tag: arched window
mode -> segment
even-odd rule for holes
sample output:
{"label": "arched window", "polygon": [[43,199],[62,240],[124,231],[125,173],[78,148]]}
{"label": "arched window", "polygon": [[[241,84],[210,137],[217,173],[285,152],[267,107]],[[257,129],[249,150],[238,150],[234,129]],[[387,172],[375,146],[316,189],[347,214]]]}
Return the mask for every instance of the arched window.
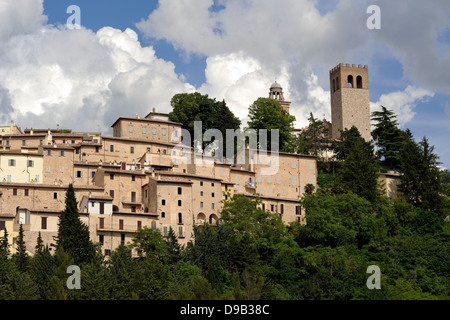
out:
{"label": "arched window", "polygon": [[211,214],[209,217],[209,223],[210,225],[214,225],[218,224],[218,218],[215,214]]}
{"label": "arched window", "polygon": [[362,88],[362,78],[361,76],[357,76],[357,88]]}
{"label": "arched window", "polygon": [[335,92],[336,91],[335,84],[335,79],[333,79],[332,82],[332,92]]}
{"label": "arched window", "polygon": [[350,75],[348,77],[347,83],[348,81],[348,88],[352,88],[354,87],[353,84],[353,77],[354,76]]}

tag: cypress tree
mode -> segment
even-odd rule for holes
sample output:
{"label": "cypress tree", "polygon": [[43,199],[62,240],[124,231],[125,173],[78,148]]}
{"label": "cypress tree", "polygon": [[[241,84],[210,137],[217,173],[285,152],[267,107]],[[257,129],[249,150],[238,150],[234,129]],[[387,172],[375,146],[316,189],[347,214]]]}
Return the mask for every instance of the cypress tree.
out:
{"label": "cypress tree", "polygon": [[74,189],[72,184],[70,184],[66,192],[65,205],[65,210],[59,215],[58,232],[56,239],[56,249],[63,247],[65,252],[78,264],[85,262],[87,263],[91,261],[95,258],[95,248],[90,239],[88,227],[79,219],[79,214]]}
{"label": "cypress tree", "polygon": [[24,272],[28,269],[29,265],[29,257],[27,251],[26,253],[26,248],[24,239],[23,226],[22,224],[19,224],[19,233],[16,242],[17,247],[16,252],[13,257],[14,260],[19,270],[19,271]]}
{"label": "cypress tree", "polygon": [[176,264],[181,258],[181,253],[182,249],[179,243],[174,231],[172,227],[170,227],[168,235],[168,237],[165,241],[168,249],[169,260],[172,264]]}

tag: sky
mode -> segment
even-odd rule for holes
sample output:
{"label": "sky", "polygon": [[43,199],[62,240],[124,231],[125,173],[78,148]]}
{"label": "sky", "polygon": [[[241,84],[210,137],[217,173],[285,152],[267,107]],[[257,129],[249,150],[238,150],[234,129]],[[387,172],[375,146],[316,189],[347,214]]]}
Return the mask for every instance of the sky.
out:
{"label": "sky", "polygon": [[[382,105],[395,112],[402,129],[410,128],[416,140],[428,137],[444,167],[450,168],[450,96],[450,0],[277,0],[113,0],[0,0],[0,126],[13,120],[22,128],[54,128],[58,125],[78,131],[100,131],[107,136],[112,134],[111,126],[119,116],[144,116],[154,108],[161,112],[171,112],[170,98],[177,93],[198,91],[218,100],[225,100],[230,109],[245,123],[250,105],[259,97],[268,97],[270,85],[275,81],[282,85],[286,99],[291,101],[291,112],[296,118],[296,128],[307,126],[310,111],[317,118],[331,120],[329,70],[341,63],[369,65],[371,111],[379,110]],[[374,12],[366,10],[376,4],[380,10],[380,29],[369,29],[366,24]],[[71,4],[80,7],[80,29],[74,29],[66,24],[75,13],[66,11]]]}

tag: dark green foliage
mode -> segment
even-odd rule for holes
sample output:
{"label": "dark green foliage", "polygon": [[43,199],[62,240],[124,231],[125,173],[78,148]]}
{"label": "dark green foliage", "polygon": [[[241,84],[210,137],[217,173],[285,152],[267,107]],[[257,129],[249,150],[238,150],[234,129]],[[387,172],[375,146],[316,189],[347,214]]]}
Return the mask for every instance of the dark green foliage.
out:
{"label": "dark green foliage", "polygon": [[394,114],[395,113],[381,105],[382,111],[376,111],[372,113],[372,119],[375,123],[375,128],[372,132],[372,136],[378,148],[377,154],[383,165],[391,170],[393,170],[399,167],[401,157],[400,153],[400,149],[403,143],[404,137],[403,133],[398,127],[398,123],[395,119],[398,117]]}
{"label": "dark green foliage", "polygon": [[435,147],[429,145],[428,141],[425,137],[417,144],[411,137],[407,137],[400,151],[401,156],[400,169],[402,173],[401,178],[401,184],[400,189],[407,201],[426,210],[441,210],[442,202],[441,192],[443,189],[439,179],[438,158],[433,152]]}
{"label": "dark green foliage", "polygon": [[88,227],[79,219],[78,206],[75,195],[75,191],[71,183],[66,193],[65,204],[66,206],[64,211],[59,215],[58,232],[56,239],[56,248],[58,249],[62,247],[67,254],[73,259],[76,264],[88,263],[94,260],[96,256],[96,250],[94,245],[90,239]]}
{"label": "dark green foliage", "polygon": [[[289,145],[292,139],[293,123],[295,121],[295,117],[287,113],[283,108],[278,101],[267,98],[258,98],[249,108],[249,118],[248,127],[251,129],[255,129],[259,140],[259,130],[264,129],[268,130],[267,137],[267,150],[271,150],[276,148],[280,151],[288,151],[285,149],[289,149]],[[271,130],[279,130],[279,141],[276,146],[271,146]],[[258,146],[262,148],[266,146]]]}
{"label": "dark green foliage", "polygon": [[358,195],[367,199],[372,202],[376,199],[377,193],[377,169],[375,163],[373,147],[360,136],[358,131],[354,126],[350,130],[346,130],[341,134],[342,141],[336,143],[336,155],[338,159],[345,157],[340,169],[338,172],[338,177],[340,184]]}
{"label": "dark green foliage", "polygon": [[15,262],[18,267],[19,271],[24,272],[28,269],[30,263],[28,253],[27,254],[24,238],[23,229],[23,225],[19,223],[19,233],[16,242],[16,252],[13,256],[13,258]]}
{"label": "dark green foliage", "polygon": [[[173,96],[171,100],[171,104],[173,111],[169,113],[169,120],[183,124],[184,129],[189,131],[191,138],[191,147],[194,147],[194,121],[202,121],[202,133],[203,135],[207,129],[216,129],[220,131],[224,140],[224,149],[227,143],[226,136],[226,130],[229,129],[235,130],[239,129],[241,122],[229,109],[224,100],[220,102],[210,98],[197,92],[195,93],[184,93]],[[202,148],[205,148],[206,145],[212,142],[203,141]]]}

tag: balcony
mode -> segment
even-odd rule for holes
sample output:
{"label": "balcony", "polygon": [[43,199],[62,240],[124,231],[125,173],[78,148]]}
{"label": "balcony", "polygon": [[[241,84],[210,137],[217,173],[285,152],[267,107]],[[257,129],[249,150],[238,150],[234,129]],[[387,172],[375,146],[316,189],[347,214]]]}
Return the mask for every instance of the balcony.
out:
{"label": "balcony", "polygon": [[247,181],[245,184],[245,188],[250,189],[256,190],[257,186],[257,184],[253,182]]}
{"label": "balcony", "polygon": [[137,225],[121,224],[122,223],[110,224],[106,223],[102,224],[101,223],[96,225],[96,230],[102,232],[107,232],[128,233],[136,233],[138,230]]}

